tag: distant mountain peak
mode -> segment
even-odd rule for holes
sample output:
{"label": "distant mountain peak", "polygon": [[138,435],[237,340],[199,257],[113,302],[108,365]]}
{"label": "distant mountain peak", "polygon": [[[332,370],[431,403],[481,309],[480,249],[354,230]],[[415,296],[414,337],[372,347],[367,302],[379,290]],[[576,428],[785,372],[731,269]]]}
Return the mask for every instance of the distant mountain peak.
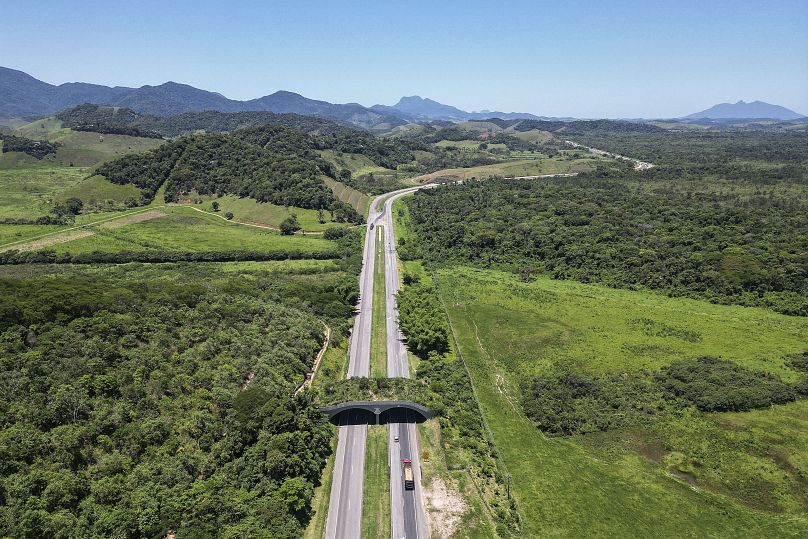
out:
{"label": "distant mountain peak", "polygon": [[526,113],[508,113],[485,110],[478,112],[468,112],[453,106],[444,104],[429,98],[425,98],[418,95],[403,96],[394,106],[376,105],[370,108],[374,110],[403,113],[415,120],[439,120],[460,121],[485,119],[495,117],[502,119],[536,119],[540,117]]}
{"label": "distant mountain peak", "polygon": [[689,119],[763,119],[792,120],[804,117],[805,116],[782,106],[771,104],[757,100],[750,102],[740,100],[735,103],[720,103],[700,112],[683,117]]}

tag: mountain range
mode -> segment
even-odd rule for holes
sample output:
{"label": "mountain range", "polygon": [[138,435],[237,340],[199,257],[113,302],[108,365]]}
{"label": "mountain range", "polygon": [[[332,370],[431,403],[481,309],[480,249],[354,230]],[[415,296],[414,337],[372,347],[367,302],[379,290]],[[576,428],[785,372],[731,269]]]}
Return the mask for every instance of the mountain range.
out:
{"label": "mountain range", "polygon": [[[0,118],[32,118],[45,116],[86,103],[124,107],[140,113],[166,117],[189,112],[215,111],[228,113],[241,112],[259,112],[288,113],[326,118],[368,129],[388,129],[411,122],[440,121],[457,122],[495,118],[506,120],[518,119],[567,121],[575,118],[552,118],[528,113],[491,111],[469,112],[419,96],[402,97],[394,106],[378,105],[366,107],[356,103],[337,104],[311,99],[290,91],[279,91],[256,99],[241,101],[229,99],[221,94],[174,82],[168,82],[155,86],[146,85],[138,88],[106,86],[80,82],[55,85],[41,81],[22,71],[0,67]],[[740,101],[734,104],[723,103],[683,118],[688,119],[723,119],[760,118],[784,120],[800,119],[802,115],[783,107],[758,101],[748,103]]]}
{"label": "mountain range", "polygon": [[547,119],[527,113],[481,112],[468,112],[418,96],[404,97],[394,106],[376,105],[368,108],[356,103],[337,104],[311,99],[290,91],[279,91],[260,98],[244,101],[231,100],[221,94],[170,81],[157,86],[146,85],[138,88],[114,87],[85,83],[67,83],[53,86],[21,71],[0,66],[0,118],[27,118],[44,116],[86,103],[109,105],[128,108],[136,112],[160,116],[170,116],[187,112],[215,111],[222,112],[258,112],[291,113],[328,118],[366,128],[389,128],[415,121],[462,121],[497,117],[503,119]]}
{"label": "mountain range", "polygon": [[125,107],[138,112],[160,116],[170,116],[186,112],[216,111],[223,112],[263,111],[278,113],[291,113],[329,118],[367,128],[380,126],[391,127],[408,123],[402,117],[385,112],[375,111],[355,103],[336,104],[310,99],[292,92],[282,91],[248,101],[231,100],[220,94],[199,89],[188,85],[170,82],[155,86],[146,85],[139,88],[113,87],[84,83],[67,83],[56,86],[39,80],[21,71],[0,67],[0,117],[13,118],[27,118],[44,116],[85,103],[101,104]]}
{"label": "mountain range", "polygon": [[793,120],[803,118],[803,115],[782,106],[770,104],[760,101],[746,102],[742,100],[735,103],[723,103],[715,105],[703,111],[688,115],[685,119],[762,119]]}

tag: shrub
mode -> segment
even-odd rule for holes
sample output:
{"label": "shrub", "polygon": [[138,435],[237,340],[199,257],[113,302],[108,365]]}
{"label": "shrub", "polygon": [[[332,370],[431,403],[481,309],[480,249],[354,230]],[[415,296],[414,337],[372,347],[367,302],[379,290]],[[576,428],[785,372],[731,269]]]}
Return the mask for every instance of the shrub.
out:
{"label": "shrub", "polygon": [[745,411],[793,401],[796,397],[795,389],[781,381],[779,377],[772,374],[747,369],[730,361],[709,357],[704,357],[696,359],[677,361],[664,368],[658,377],[658,382],[670,398],[687,401],[703,411],[711,412],[730,411]]}
{"label": "shrub", "polygon": [[329,240],[337,240],[343,237],[350,232],[348,229],[339,227],[330,227],[323,232],[323,238]]}
{"label": "shrub", "polygon": [[283,235],[292,235],[301,229],[295,214],[292,214],[283,221],[280,226],[280,233]]}
{"label": "shrub", "polygon": [[807,350],[801,354],[797,354],[790,357],[789,366],[796,370],[801,372],[808,373],[808,350]]}

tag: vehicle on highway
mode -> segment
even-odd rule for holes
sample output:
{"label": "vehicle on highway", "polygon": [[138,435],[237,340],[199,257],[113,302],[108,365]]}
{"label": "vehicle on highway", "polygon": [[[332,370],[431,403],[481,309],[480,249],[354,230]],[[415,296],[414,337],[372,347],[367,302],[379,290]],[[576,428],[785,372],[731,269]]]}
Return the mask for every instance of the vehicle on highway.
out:
{"label": "vehicle on highway", "polygon": [[409,459],[403,459],[404,475],[404,484],[405,490],[414,490],[415,486],[411,460]]}
{"label": "vehicle on highway", "polygon": [[394,437],[394,442],[399,442],[399,437],[400,436],[396,435]]}
{"label": "vehicle on highway", "polygon": [[370,230],[373,230],[375,223],[371,223],[370,226]]}

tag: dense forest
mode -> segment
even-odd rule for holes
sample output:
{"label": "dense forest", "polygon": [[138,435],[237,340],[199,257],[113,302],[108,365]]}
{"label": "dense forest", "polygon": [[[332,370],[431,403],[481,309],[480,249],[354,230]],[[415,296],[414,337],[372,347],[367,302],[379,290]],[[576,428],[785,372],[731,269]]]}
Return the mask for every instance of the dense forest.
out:
{"label": "dense forest", "polygon": [[[663,132],[638,134],[626,133],[605,135],[591,133],[569,137],[576,142],[661,165],[668,165],[687,169],[696,166],[713,165],[712,174],[720,171],[720,167],[729,164],[741,165],[758,162],[766,167],[788,165],[801,166],[803,175],[807,173],[805,167],[808,162],[808,133],[802,131],[786,132],[750,130],[730,130],[715,132]],[[731,175],[735,169],[725,169]],[[766,172],[758,167],[757,172]],[[803,181],[808,181],[804,175]]]}
{"label": "dense forest", "polygon": [[165,117],[139,113],[126,108],[91,104],[84,104],[58,113],[56,117],[63,122],[63,126],[75,130],[152,137],[174,137],[199,131],[216,132],[227,132],[249,127],[256,127],[269,124],[287,127],[306,133],[316,133],[326,135],[357,130],[349,124],[343,124],[333,120],[288,113],[281,114],[261,111],[251,112],[221,112],[215,111],[191,112]]}
{"label": "dense forest", "polygon": [[0,375],[5,390],[0,400],[0,535],[23,538],[164,537],[172,529],[178,538],[239,537],[298,538],[309,517],[310,500],[330,448],[332,431],[308,396],[292,397],[321,345],[324,321],[332,327],[334,339],[345,339],[356,294],[356,262],[345,273],[287,276],[258,271],[238,277],[210,266],[168,266],[166,271],[142,266],[67,275],[1,280]]}
{"label": "dense forest", "polygon": [[561,137],[570,134],[584,134],[593,133],[602,134],[635,133],[645,134],[666,132],[663,128],[647,123],[603,119],[597,120],[550,121],[538,120],[523,120],[514,124],[514,130],[519,131],[529,131],[535,129],[558,133]]}
{"label": "dense forest", "polygon": [[596,174],[548,181],[495,179],[422,191],[407,200],[417,241],[409,242],[400,250],[402,257],[423,257],[432,262],[468,261],[487,266],[503,267],[527,276],[539,272],[558,278],[600,283],[617,287],[640,287],[660,290],[669,294],[702,298],[717,302],[765,306],[783,313],[808,316],[808,198],[805,193],[766,189],[762,187],[659,182],[601,177]]}
{"label": "dense forest", "polygon": [[50,154],[55,154],[58,147],[57,143],[39,140],[34,140],[9,134],[0,134],[0,148],[2,148],[2,153],[13,152],[22,152],[38,159],[41,159]]}
{"label": "dense forest", "polygon": [[307,136],[291,129],[276,126],[263,127],[240,130],[230,134],[211,133],[183,137],[144,154],[130,155],[100,166],[96,171],[114,183],[123,184],[131,183],[144,190],[144,202],[150,201],[161,186],[165,186],[166,201],[174,201],[191,192],[202,194],[233,194],[279,205],[318,209],[340,209],[350,221],[358,222],[362,219],[354,210],[337,200],[321,178],[321,173],[333,174],[331,167],[314,152],[312,142]]}

